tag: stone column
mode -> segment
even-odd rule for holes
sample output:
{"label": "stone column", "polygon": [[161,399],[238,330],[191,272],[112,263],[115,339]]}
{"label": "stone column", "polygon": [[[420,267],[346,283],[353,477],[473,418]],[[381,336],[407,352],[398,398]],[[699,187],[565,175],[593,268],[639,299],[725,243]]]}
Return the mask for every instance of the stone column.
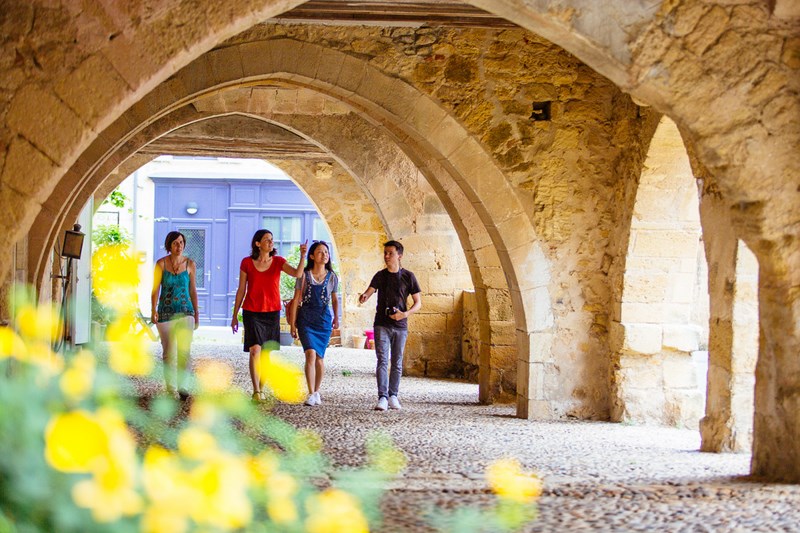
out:
{"label": "stone column", "polygon": [[709,323],[709,360],[705,417],[700,421],[701,450],[709,452],[742,452],[750,450],[752,429],[754,373],[758,341],[758,322],[755,286],[757,266],[753,254],[736,238],[727,207],[717,194],[705,192],[700,207],[704,236],[704,242],[709,268],[710,318]]}
{"label": "stone column", "polygon": [[756,476],[762,476],[772,481],[800,482],[800,289],[800,246],[796,237],[780,246],[772,248],[769,253],[760,256],[759,285],[759,309],[760,343],[758,360],[756,368],[755,408],[751,473]]}

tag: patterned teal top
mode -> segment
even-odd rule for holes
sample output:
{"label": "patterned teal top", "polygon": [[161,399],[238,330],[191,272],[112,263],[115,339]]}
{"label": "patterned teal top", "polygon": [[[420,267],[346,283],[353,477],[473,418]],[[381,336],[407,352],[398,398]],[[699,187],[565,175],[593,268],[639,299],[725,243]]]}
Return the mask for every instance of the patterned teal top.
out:
{"label": "patterned teal top", "polygon": [[193,315],[194,311],[189,292],[190,279],[188,271],[186,270],[178,274],[174,274],[164,269],[161,281],[161,288],[157,310],[159,322],[172,320],[181,316]]}

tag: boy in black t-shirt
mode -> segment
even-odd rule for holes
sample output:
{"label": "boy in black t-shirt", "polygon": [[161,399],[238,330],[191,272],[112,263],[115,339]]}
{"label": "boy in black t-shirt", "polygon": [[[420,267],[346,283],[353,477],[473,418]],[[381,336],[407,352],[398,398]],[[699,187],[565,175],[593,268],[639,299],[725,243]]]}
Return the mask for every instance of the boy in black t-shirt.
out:
{"label": "boy in black t-shirt", "polygon": [[[401,267],[400,263],[403,253],[402,243],[392,240],[384,243],[384,260],[386,268],[377,272],[373,277],[368,288],[359,298],[359,303],[363,304],[377,291],[377,305],[374,323],[375,347],[377,359],[376,374],[379,398],[374,410],[400,409],[401,405],[397,397],[402,369],[404,347],[408,333],[407,317],[421,309],[421,291],[416,278],[413,273]],[[406,309],[408,296],[412,296],[412,308]],[[388,368],[391,358],[391,369]]]}

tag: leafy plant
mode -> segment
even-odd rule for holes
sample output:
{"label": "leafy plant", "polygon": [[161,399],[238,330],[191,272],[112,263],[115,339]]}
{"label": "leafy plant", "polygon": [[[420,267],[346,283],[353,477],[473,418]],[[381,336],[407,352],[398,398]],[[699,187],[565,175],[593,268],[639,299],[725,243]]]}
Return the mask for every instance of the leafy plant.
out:
{"label": "leafy plant", "polygon": [[99,225],[94,228],[92,232],[92,241],[96,248],[112,245],[130,245],[132,242],[132,237],[126,229],[116,224],[110,224],[106,225]]}
{"label": "leafy plant", "polygon": [[123,208],[128,200],[128,197],[123,193],[117,189],[114,189],[111,193],[102,203],[101,205],[110,204],[118,208]]}
{"label": "leafy plant", "polygon": [[[293,298],[295,287],[296,278],[291,277],[284,272],[281,272],[280,283],[280,296],[283,301]],[[296,266],[298,261],[300,258],[300,250],[299,246],[295,246],[289,255],[285,257],[289,265]]]}
{"label": "leafy plant", "polygon": [[[382,455],[370,456],[364,467],[337,473],[321,452],[321,438],[308,430],[297,430],[232,388],[233,368],[223,361],[211,361],[198,367],[190,416],[181,416],[178,402],[170,397],[138,398],[131,378],[157,380],[148,338],[134,329],[135,317],[129,313],[134,296],[136,264],[117,247],[100,248],[92,259],[94,269],[101,260],[107,262],[95,275],[99,303],[116,310],[116,318],[108,329],[108,353],[86,349],[65,354],[53,353],[49,347],[62,328],[56,310],[33,305],[23,289],[14,292],[21,299],[13,305],[13,327],[0,327],[0,447],[0,528],[10,532],[259,531],[367,531],[381,522],[377,503],[386,480],[405,464],[402,454],[384,439]],[[302,370],[273,354],[261,370],[276,399],[297,404],[303,400]]]}

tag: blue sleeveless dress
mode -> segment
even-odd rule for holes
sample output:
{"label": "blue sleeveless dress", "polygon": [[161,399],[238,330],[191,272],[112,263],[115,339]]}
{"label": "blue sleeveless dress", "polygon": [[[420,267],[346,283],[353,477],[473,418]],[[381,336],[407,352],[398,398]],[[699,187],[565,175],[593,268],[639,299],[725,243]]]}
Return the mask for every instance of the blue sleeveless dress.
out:
{"label": "blue sleeveless dress", "polygon": [[329,277],[336,275],[328,270],[324,281],[318,285],[311,282],[311,273],[305,272],[306,279],[304,292],[302,296],[302,304],[298,310],[298,315],[296,321],[299,337],[304,351],[312,348],[319,357],[323,358],[331,336],[333,316],[330,302],[331,298],[329,286]]}
{"label": "blue sleeveless dress", "polygon": [[178,274],[174,274],[164,269],[162,274],[161,287],[157,309],[159,322],[169,321],[184,316],[191,316],[195,313],[189,293],[190,278],[187,269]]}

